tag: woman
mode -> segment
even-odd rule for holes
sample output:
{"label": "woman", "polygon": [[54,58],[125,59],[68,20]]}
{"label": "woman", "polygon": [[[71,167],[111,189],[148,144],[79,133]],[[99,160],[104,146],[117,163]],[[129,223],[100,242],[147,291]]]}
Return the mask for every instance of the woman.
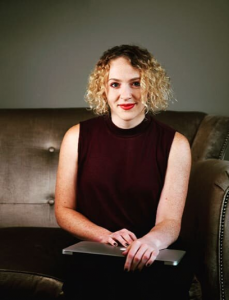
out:
{"label": "woman", "polygon": [[[97,280],[94,289],[102,282],[101,290],[107,291],[101,294],[111,298],[117,296],[117,291],[113,291],[112,287],[122,285],[126,297],[139,295],[143,299],[148,299],[153,295],[155,299],[165,299],[174,295],[175,299],[187,299],[192,275],[187,266],[172,269],[159,266],[154,262],[160,250],[172,245],[178,240],[188,187],[191,162],[190,146],[186,138],[175,130],[155,120],[152,114],[166,109],[171,96],[170,80],[165,71],[148,50],[132,45],[120,45],[104,52],[90,76],[86,98],[90,106],[98,116],[74,126],[66,132],[61,146],[57,176],[55,213],[58,224],[73,235],[79,240],[95,241],[116,246],[121,245],[127,248],[123,253],[125,257],[121,272],[119,264],[113,258],[106,262],[107,272],[115,275],[108,279],[96,267],[96,258],[85,259],[83,266],[78,262],[77,268],[87,269],[87,277],[91,270],[95,270]],[[67,296],[73,294],[77,280],[80,286],[86,281],[92,281],[94,277],[83,279],[80,275],[73,280],[66,279],[65,292]],[[89,295],[84,291],[79,297],[90,299]]]}

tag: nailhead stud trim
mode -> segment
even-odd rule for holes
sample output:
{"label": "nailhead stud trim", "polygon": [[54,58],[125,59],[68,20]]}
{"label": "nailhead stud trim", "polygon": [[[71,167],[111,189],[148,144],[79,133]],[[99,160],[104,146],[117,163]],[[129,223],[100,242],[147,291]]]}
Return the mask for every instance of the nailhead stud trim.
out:
{"label": "nailhead stud trim", "polygon": [[226,151],[229,140],[229,131],[225,140],[219,155],[219,159],[223,160],[222,159],[224,158],[225,152]]}
{"label": "nailhead stud trim", "polygon": [[224,198],[224,200],[222,204],[221,213],[220,223],[219,242],[219,265],[220,269],[219,276],[220,294],[220,300],[226,300],[225,297],[224,282],[223,263],[223,249],[224,231],[225,221],[226,211],[229,199],[229,189],[228,189]]}

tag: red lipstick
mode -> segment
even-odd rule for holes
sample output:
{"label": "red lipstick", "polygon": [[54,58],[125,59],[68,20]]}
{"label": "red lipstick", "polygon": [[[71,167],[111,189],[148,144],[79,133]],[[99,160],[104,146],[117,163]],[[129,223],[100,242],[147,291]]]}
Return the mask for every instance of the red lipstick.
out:
{"label": "red lipstick", "polygon": [[128,104],[123,104],[119,105],[122,109],[127,110],[128,110],[132,109],[135,105],[135,103],[130,103]]}

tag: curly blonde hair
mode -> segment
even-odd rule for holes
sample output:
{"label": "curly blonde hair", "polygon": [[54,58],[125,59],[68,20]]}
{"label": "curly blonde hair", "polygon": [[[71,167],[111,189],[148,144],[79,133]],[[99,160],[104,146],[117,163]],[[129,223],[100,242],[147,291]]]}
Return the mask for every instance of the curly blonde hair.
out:
{"label": "curly blonde hair", "polygon": [[88,87],[85,96],[86,103],[87,102],[92,110],[97,114],[105,114],[109,112],[109,108],[106,97],[106,87],[108,79],[110,66],[110,61],[119,57],[124,57],[129,60],[132,66],[140,70],[141,101],[145,105],[146,111],[155,113],[167,109],[169,100],[172,100],[173,93],[171,88],[170,79],[167,75],[166,72],[154,57],[148,50],[135,45],[122,45],[120,46],[116,46],[105,51],[97,63],[94,69],[89,76]]}

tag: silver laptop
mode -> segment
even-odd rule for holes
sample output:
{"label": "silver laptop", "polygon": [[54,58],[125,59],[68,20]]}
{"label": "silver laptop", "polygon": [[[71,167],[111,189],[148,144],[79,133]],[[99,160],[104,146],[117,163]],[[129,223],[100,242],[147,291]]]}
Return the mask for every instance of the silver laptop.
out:
{"label": "silver laptop", "polygon": [[[82,241],[77,243],[63,249],[62,252],[63,254],[72,255],[78,253],[95,254],[99,255],[103,255],[114,256],[123,257],[122,251],[126,250],[125,249],[124,247],[117,247],[97,242],[86,241]],[[177,266],[185,254],[186,253],[184,250],[168,249],[161,249],[156,259],[156,261],[160,261],[167,265]]]}

